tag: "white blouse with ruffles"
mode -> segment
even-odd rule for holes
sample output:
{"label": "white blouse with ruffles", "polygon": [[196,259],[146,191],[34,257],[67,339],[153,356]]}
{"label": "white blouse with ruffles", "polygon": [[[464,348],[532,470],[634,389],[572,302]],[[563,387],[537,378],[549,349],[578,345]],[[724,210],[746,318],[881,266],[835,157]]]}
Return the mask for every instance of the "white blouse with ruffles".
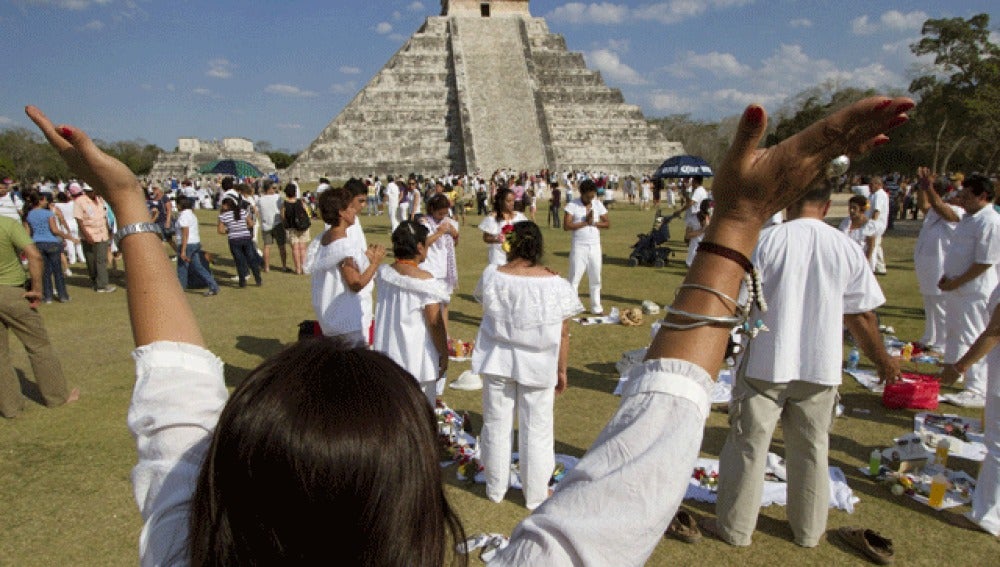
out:
{"label": "white blouse with ruffles", "polygon": [[488,265],[475,289],[475,296],[483,305],[484,313],[472,356],[472,372],[510,377],[522,385],[536,387],[554,387],[557,380],[558,355],[563,321],[583,311],[583,306],[568,280],[559,276],[537,277],[513,275],[500,272],[495,265]]}
{"label": "white blouse with ruffles", "polygon": [[388,265],[381,265],[376,275],[377,299],[373,348],[385,354],[412,374],[418,383],[433,382],[438,379],[438,353],[425,321],[424,309],[427,305],[447,301],[449,295],[444,282],[436,279],[420,279],[403,275]]}

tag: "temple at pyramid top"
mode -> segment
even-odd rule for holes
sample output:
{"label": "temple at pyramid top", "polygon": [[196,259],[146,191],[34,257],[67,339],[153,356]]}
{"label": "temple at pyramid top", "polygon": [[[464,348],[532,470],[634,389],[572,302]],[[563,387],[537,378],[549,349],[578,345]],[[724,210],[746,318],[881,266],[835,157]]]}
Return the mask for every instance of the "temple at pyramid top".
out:
{"label": "temple at pyramid top", "polygon": [[624,174],[652,173],[664,159],[684,152],[679,143],[667,141],[661,130],[649,124],[638,107],[625,102],[620,90],[607,87],[599,73],[588,69],[581,53],[568,51],[563,36],[550,33],[544,19],[530,16],[528,0],[441,0],[441,15],[428,17],[420,27],[303,152],[284,174],[307,179],[322,177],[345,179],[350,176],[464,173],[488,175],[500,167],[523,171],[552,170],[585,170]]}

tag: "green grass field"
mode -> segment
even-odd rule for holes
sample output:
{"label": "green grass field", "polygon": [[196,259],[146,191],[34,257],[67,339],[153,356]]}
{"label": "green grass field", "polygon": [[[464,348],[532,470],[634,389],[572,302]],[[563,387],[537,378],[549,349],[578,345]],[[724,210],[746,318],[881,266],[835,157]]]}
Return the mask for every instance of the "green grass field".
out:
{"label": "green grass field", "polygon": [[[22,417],[0,422],[0,565],[135,565],[140,521],[128,478],[136,455],[125,421],[133,381],[132,346],[124,293],[94,294],[83,275],[70,277],[72,302],[42,306],[41,310],[70,384],[80,387],[83,398],[72,406],[50,410],[31,402]],[[905,497],[895,497],[857,472],[874,446],[887,446],[892,438],[911,430],[913,411],[884,411],[877,395],[864,391],[846,376],[841,392],[846,411],[831,433],[831,464],[842,468],[860,501],[854,514],[831,509],[828,528],[861,524],[894,539],[898,565],[934,565],[946,560],[955,565],[987,565],[1000,548],[992,537],[947,526],[934,511]],[[296,339],[297,322],[312,317],[308,277],[276,272],[265,274],[263,287],[239,289],[229,279],[236,273],[223,237],[214,233],[215,212],[201,211],[203,246],[221,256],[213,270],[223,286],[221,295],[208,299],[193,291],[189,297],[210,348],[224,360],[227,384],[236,385],[256,364]],[[571,325],[570,389],[556,401],[556,451],[580,457],[617,407],[618,399],[612,395],[618,376],[614,367],[622,352],[649,344],[651,317],[638,327]],[[649,565],[865,564],[865,560],[832,537],[816,549],[805,550],[793,545],[782,507],[762,508],[754,546],[737,549],[712,540],[695,545],[664,539],[650,560]],[[671,224],[677,256],[666,268],[629,267],[625,264],[636,234],[649,231],[654,213],[620,205],[611,210],[612,229],[604,233],[604,308],[638,306],[644,298],[668,304],[685,272],[681,221]],[[890,274],[879,279],[889,302],[879,310],[883,324],[892,325],[903,340],[918,340],[923,328],[922,310],[911,255],[918,224],[910,222],[884,239]],[[444,470],[448,493],[468,532],[509,532],[527,514],[519,491],[509,491],[507,501],[497,505],[486,500],[483,486],[458,483],[452,467]],[[487,255],[476,226],[480,217],[470,216],[462,231],[459,249],[460,286],[453,299],[450,318],[451,336],[474,340],[482,311],[471,295]],[[568,264],[569,233],[545,228],[547,265],[565,275]],[[713,411],[706,426],[702,455],[717,458],[727,432],[726,414]],[[453,408],[467,411],[481,424],[480,393],[446,389],[444,400]],[[388,244],[388,223],[384,217],[360,217],[371,242]],[[9,335],[16,370],[30,381],[30,366],[17,340]],[[456,378],[469,363],[453,363],[448,377]],[[977,463],[952,460],[975,476]],[[940,409],[977,417],[979,412],[944,406]],[[696,513],[713,513],[713,505],[691,504]],[[771,450],[783,453],[780,428]],[[124,283],[119,271],[115,283]]]}

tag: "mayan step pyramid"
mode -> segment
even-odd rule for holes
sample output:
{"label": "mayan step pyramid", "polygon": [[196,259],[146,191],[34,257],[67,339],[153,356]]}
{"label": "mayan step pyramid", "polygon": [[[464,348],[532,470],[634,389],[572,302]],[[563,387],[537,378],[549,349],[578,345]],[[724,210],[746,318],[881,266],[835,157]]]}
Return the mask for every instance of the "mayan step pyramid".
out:
{"label": "mayan step pyramid", "polygon": [[544,19],[530,16],[527,0],[442,0],[442,15],[430,17],[286,171],[286,175],[307,179],[396,174],[490,173],[502,167],[525,171],[578,169],[623,174],[651,173],[664,159],[684,152],[680,144],[668,141],[660,130],[648,124],[638,106],[626,104],[620,91],[606,86],[599,72],[588,70],[581,54],[568,51],[563,36],[550,33]]}

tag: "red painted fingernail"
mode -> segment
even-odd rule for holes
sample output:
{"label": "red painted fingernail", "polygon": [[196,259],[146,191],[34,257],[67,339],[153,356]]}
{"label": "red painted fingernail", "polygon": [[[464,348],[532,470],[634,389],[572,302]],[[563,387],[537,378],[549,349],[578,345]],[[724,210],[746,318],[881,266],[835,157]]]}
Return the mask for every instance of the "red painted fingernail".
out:
{"label": "red painted fingernail", "polygon": [[754,125],[759,125],[763,121],[764,111],[762,107],[758,106],[751,106],[746,110],[745,115],[747,122]]}
{"label": "red painted fingernail", "polygon": [[68,140],[72,138],[74,133],[73,132],[69,127],[63,127],[59,128],[59,132],[64,138]]}
{"label": "red painted fingernail", "polygon": [[876,105],[874,108],[875,111],[879,111],[884,109],[890,105],[892,101],[890,100],[892,99],[885,99]]}
{"label": "red painted fingernail", "polygon": [[908,111],[913,108],[914,108],[915,104],[908,101],[901,104],[893,111],[897,113],[902,113]]}
{"label": "red painted fingernail", "polygon": [[877,138],[873,143],[873,147],[875,147],[883,145],[889,142],[890,139],[887,137]]}
{"label": "red painted fingernail", "polygon": [[887,129],[892,129],[897,127],[905,123],[909,120],[907,116],[898,116],[892,119],[887,126]]}

